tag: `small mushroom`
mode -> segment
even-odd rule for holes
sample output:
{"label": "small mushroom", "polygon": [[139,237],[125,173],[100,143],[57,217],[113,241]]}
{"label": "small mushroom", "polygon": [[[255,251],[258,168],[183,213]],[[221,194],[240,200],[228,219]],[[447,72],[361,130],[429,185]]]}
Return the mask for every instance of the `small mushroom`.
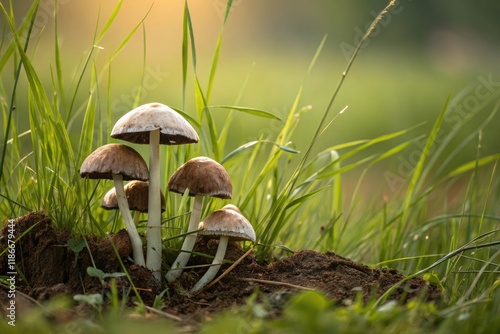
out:
{"label": "small mushroom", "polygon": [[107,144],[97,149],[93,152],[84,160],[80,169],[80,174],[82,178],[97,179],[112,179],[116,190],[117,202],[131,241],[134,261],[141,266],[145,265],[141,239],[133,222],[126,197],[123,184],[123,180],[147,180],[149,175],[146,163],[137,151],[130,147],[120,144]]}
{"label": "small mushroom", "polygon": [[159,103],[149,103],[140,106],[127,113],[117,121],[112,130],[111,137],[139,144],[150,144],[149,163],[150,172],[149,185],[149,202],[147,230],[147,268],[151,270],[157,279],[161,280],[161,251],[162,247],[161,236],[160,181],[159,144],[173,145],[195,143],[199,140],[197,133],[189,123],[178,113],[166,105]]}
{"label": "small mushroom", "polygon": [[213,212],[205,218],[205,220],[199,223],[200,235],[220,236],[219,243],[212,265],[202,277],[194,286],[190,291],[192,293],[197,292],[210,282],[216,275],[220,268],[224,258],[229,240],[240,241],[249,241],[256,242],[256,237],[255,232],[249,221],[243,216],[238,208],[232,204],[228,204],[221,209]]}
{"label": "small mushroom", "polygon": [[224,168],[217,162],[207,157],[197,157],[190,160],[177,169],[171,177],[168,184],[169,191],[175,192],[183,194],[188,188],[189,196],[194,196],[194,201],[186,237],[185,238],[180,253],[165,276],[168,282],[173,281],[181,275],[183,268],[188,262],[196,240],[196,231],[200,222],[203,197],[206,196],[228,199],[232,197],[232,187],[229,176]]}
{"label": "small mushroom", "polygon": [[[140,213],[148,213],[148,196],[149,186],[147,181],[134,180],[128,183],[124,187],[125,195],[127,199],[130,211],[134,211],[134,224],[137,225]],[[101,207],[107,210],[119,210],[116,193],[116,189],[112,188],[106,193],[101,202]],[[163,213],[166,209],[164,196],[161,191],[161,210]]]}

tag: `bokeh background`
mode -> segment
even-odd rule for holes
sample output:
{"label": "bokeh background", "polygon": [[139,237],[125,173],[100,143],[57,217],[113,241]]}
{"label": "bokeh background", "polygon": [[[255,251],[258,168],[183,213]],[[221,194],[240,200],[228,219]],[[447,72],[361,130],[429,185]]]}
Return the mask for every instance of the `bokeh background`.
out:
{"label": "bokeh background", "polygon": [[[347,111],[339,117],[321,137],[316,151],[348,141],[370,138],[425,123],[405,138],[415,137],[429,130],[448,97],[463,93],[466,98],[485,80],[490,82],[491,95],[500,92],[499,30],[500,2],[483,0],[473,1],[457,0],[401,0],[384,19],[359,54],[332,109],[332,116],[348,105]],[[211,104],[250,106],[268,111],[284,119],[288,113],[302,84],[304,88],[298,107],[310,106],[311,110],[301,115],[299,130],[294,136],[292,145],[299,150],[305,150],[347,63],[350,53],[367,27],[388,1],[374,0],[357,1],[235,0],[225,27],[220,59]],[[84,59],[93,47],[97,72],[101,71],[128,34],[144,19],[144,23],[111,62],[111,100],[113,122],[131,108],[138,88],[142,85],[143,93],[141,103],[159,101],[194,114],[193,73],[191,66],[187,98],[184,106],[182,100],[182,23],[185,1],[124,1],[116,20],[105,37],[93,46],[95,32],[101,30],[119,1],[114,0],[100,1],[60,0],[56,10],[52,0],[41,0],[29,54],[33,56],[35,67],[50,90],[54,62],[54,10],[58,18],[57,34],[61,48],[63,75],[69,90],[76,85],[76,73],[80,73]],[[206,87],[215,48],[222,26],[226,0],[190,0],[189,4],[196,42],[197,70],[202,86]],[[230,132],[228,152],[248,141],[264,136],[271,138],[280,131],[280,122],[242,114],[234,119],[234,131]],[[497,116],[483,132],[481,154],[498,152],[500,148],[498,129],[500,122]],[[23,100],[19,100],[14,119],[21,131],[28,129],[28,122],[22,111]],[[13,1],[13,9],[19,24],[31,1]],[[306,77],[309,64],[321,41],[326,34],[326,43],[310,75]],[[465,161],[476,156],[477,141],[466,147],[460,159]],[[75,103],[84,108],[88,92],[83,88]],[[214,116],[220,126],[228,111],[213,110]],[[401,162],[396,160],[380,168],[396,169]],[[6,92],[12,83],[12,77],[2,77]],[[78,136],[80,116],[74,119],[75,140]],[[8,38],[8,28],[2,15],[0,26]],[[81,87],[89,87],[89,69]],[[102,89],[107,91],[107,72],[102,81]],[[456,119],[449,118],[445,127],[452,128]],[[141,83],[145,60],[147,80]],[[374,174],[375,183],[382,180]],[[1,0],[7,8],[10,2]],[[5,70],[2,76],[12,75]]]}

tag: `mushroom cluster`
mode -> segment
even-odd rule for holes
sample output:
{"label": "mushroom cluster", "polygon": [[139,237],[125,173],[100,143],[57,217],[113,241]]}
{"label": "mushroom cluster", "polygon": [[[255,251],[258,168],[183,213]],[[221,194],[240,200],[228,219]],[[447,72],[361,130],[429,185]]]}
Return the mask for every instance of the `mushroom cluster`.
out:
{"label": "mushroom cluster", "polygon": [[[126,145],[116,144],[108,144],[114,147],[120,147],[122,151],[133,151],[142,160],[143,174],[137,176],[124,173],[122,167],[127,171],[139,163],[123,157],[119,162],[116,157],[111,160],[103,155],[101,150],[109,145],[99,148],[86,158],[80,170],[81,177],[90,178],[104,178],[113,179],[115,183],[115,191],[118,205],[130,237],[133,248],[134,261],[138,264],[146,267],[152,271],[155,278],[161,280],[161,255],[162,251],[161,234],[161,202],[159,148],[159,144],[174,145],[196,143],[199,139],[195,130],[181,115],[166,105],[159,103],[148,103],[132,110],[120,118],[114,126],[110,137],[138,144],[149,144],[149,171],[144,161],[136,151]],[[147,239],[147,248],[146,261],[144,258],[141,241],[131,217],[129,206],[120,177],[126,180],[139,180],[148,181],[148,219],[146,235]],[[109,168],[95,171],[91,168],[95,165],[99,167],[99,163],[105,164]]]}
{"label": "mushroom cluster", "polygon": [[[84,160],[80,169],[80,174],[83,178],[96,179],[112,179],[115,185],[104,197],[100,206],[107,210],[119,209],[131,241],[134,262],[151,270],[155,278],[161,281],[162,248],[161,229],[161,214],[165,209],[165,199],[160,187],[159,144],[174,145],[196,143],[199,139],[195,130],[181,115],[166,105],[159,103],[148,103],[132,110],[120,118],[112,129],[110,137],[138,144],[149,144],[149,170],[144,160],[136,150],[123,144],[107,144],[95,150]],[[164,278],[171,283],[180,276],[189,259],[197,239],[197,233],[220,237],[218,249],[211,267],[190,292],[195,292],[201,289],[215,277],[222,263],[229,239],[255,241],[255,233],[251,225],[236,206],[228,205],[213,212],[200,222],[204,196],[226,199],[232,198],[232,186],[229,175],[221,165],[210,158],[201,156],[191,159],[178,168],[169,179],[168,191],[188,195],[194,198],[188,228],[180,251]],[[148,217],[146,229],[147,250],[144,258],[142,241],[136,227],[140,213],[147,213]],[[123,185],[123,180],[132,180],[127,185]],[[130,210],[136,211],[133,219]]]}

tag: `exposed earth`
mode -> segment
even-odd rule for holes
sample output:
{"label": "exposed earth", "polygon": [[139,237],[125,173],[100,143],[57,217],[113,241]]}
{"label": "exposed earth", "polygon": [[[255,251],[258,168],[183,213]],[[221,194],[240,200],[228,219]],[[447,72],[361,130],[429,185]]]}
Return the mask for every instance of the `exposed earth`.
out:
{"label": "exposed earth", "polygon": [[[192,256],[188,265],[196,268],[186,269],[180,279],[169,286],[163,297],[164,307],[163,312],[194,326],[236,305],[242,305],[257,289],[266,295],[283,301],[296,292],[306,289],[318,290],[341,305],[349,305],[360,293],[365,300],[374,295],[379,296],[405,277],[394,269],[377,269],[355,262],[331,252],[324,253],[308,250],[294,252],[290,257],[267,264],[257,263],[252,253],[248,255],[217,283],[195,295],[189,295],[188,291],[205,272],[207,267],[197,266],[210,263],[212,259],[202,256]],[[127,233],[123,230],[107,238],[87,237],[87,246],[77,253],[67,245],[72,236],[67,232],[52,228],[51,219],[41,212],[33,212],[15,220],[15,236],[24,235],[16,242],[16,263],[26,280],[17,275],[18,302],[24,297],[26,307],[36,307],[35,301],[45,301],[62,294],[72,296],[76,294],[105,293],[110,289],[110,278],[101,279],[89,276],[86,268],[94,266],[106,273],[124,272],[119,256],[145,304],[151,306],[155,297],[165,289],[151,274],[148,270],[132,263],[129,257],[132,250]],[[428,301],[439,300],[441,295],[439,289],[420,278],[413,278],[400,287],[388,298],[405,302],[420,295]],[[200,237],[195,252],[214,255],[217,247],[217,240]],[[128,304],[133,307],[136,296],[127,277],[119,277],[115,280],[120,291],[130,291]],[[225,258],[234,262],[247,253],[236,244],[231,244]],[[0,254],[7,246],[7,228],[0,230]],[[7,290],[3,284],[0,293],[0,304],[3,309],[8,303]],[[0,259],[0,276],[8,273],[6,253]],[[279,316],[283,302],[276,302],[275,315]],[[229,268],[229,263],[222,266],[219,275]],[[75,308],[80,307],[75,301]],[[110,241],[114,242],[115,250]]]}

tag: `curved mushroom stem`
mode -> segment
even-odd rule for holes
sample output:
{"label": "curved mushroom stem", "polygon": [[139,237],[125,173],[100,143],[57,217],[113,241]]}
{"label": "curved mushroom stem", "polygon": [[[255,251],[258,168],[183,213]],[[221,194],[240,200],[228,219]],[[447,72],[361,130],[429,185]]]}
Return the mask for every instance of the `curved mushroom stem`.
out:
{"label": "curved mushroom stem", "polygon": [[171,282],[178,278],[182,273],[183,269],[189,260],[192,251],[194,247],[196,241],[197,233],[189,233],[197,230],[198,226],[201,216],[201,212],[203,201],[203,196],[195,196],[187,233],[182,246],[181,251],[178,255],[176,259],[173,263],[171,268],[165,276],[168,282]]}
{"label": "curved mushroom stem", "polygon": [[158,129],[150,132],[149,180],[148,206],[147,241],[147,256],[146,258],[147,268],[152,271],[153,275],[157,280],[161,281],[161,260],[162,254],[161,231],[161,211],[160,188],[160,171],[159,154],[160,130]]}
{"label": "curved mushroom stem", "polygon": [[124,189],[123,182],[123,178],[121,174],[113,174],[113,179],[118,205],[126,227],[128,234],[130,238],[133,252],[133,256],[134,262],[141,266],[145,266],[144,256],[142,246],[142,242],[132,218],[129,208]]}
{"label": "curved mushroom stem", "polygon": [[190,291],[191,294],[198,291],[204,287],[210,282],[211,282],[218,272],[221,266],[224,259],[224,256],[226,252],[229,239],[229,237],[225,236],[221,236],[220,238],[218,247],[214,258],[212,264],[207,271],[201,278],[194,286]]}

